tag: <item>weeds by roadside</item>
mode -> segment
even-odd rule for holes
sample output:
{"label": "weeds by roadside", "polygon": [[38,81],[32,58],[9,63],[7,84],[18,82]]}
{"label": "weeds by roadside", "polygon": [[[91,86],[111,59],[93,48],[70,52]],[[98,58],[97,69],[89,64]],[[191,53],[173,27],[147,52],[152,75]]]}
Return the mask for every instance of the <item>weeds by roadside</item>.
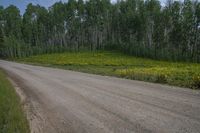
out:
{"label": "weeds by roadside", "polygon": [[14,88],[12,86],[6,78],[5,74],[0,70],[0,133],[30,133],[28,123],[22,109],[19,98],[15,92]]}

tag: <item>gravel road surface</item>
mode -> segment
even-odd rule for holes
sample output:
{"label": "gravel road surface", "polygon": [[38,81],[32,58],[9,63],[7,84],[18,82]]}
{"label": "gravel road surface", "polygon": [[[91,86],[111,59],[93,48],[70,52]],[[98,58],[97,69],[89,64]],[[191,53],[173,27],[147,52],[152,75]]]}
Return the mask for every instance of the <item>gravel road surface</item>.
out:
{"label": "gravel road surface", "polygon": [[27,65],[0,60],[0,67],[5,70],[12,81],[19,95],[20,95],[30,123],[32,133],[152,133],[200,133],[200,91],[193,90],[157,84],[143,82],[117,78],[105,76],[101,76],[71,71],[51,68]]}

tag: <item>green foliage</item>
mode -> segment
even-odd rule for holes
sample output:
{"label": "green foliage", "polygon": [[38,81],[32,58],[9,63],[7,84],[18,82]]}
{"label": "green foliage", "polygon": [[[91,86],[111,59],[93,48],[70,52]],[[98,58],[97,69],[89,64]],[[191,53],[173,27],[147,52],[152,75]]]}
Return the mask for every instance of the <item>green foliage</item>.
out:
{"label": "green foliage", "polygon": [[193,76],[193,88],[198,89],[200,89],[200,74],[198,75]]}
{"label": "green foliage", "polygon": [[161,74],[157,76],[156,82],[159,83],[167,83],[167,77],[168,76]]}
{"label": "green foliage", "polygon": [[118,52],[109,52],[98,51],[94,52],[69,52],[65,53],[49,54],[33,56],[27,58],[17,59],[19,61],[30,63],[34,63],[42,65],[52,66],[62,68],[81,71],[85,72],[94,73],[105,75],[110,75],[123,77],[132,79],[148,81],[153,82],[163,83],[180,86],[186,87],[190,87],[194,86],[193,82],[193,78],[196,74],[200,74],[200,64],[190,63],[177,63],[162,61],[158,61],[149,59],[139,58],[134,57],[125,55]]}
{"label": "green foliage", "polygon": [[2,28],[0,28],[0,48],[3,48],[4,42],[4,34],[3,36]]}
{"label": "green foliage", "polygon": [[[89,0],[84,2],[83,0],[70,0],[66,3],[58,2],[47,9],[39,5],[28,4],[27,8],[22,18],[20,15],[19,9],[12,5],[6,8],[0,8],[0,21],[4,22],[3,31],[5,34],[5,38],[12,38],[16,40],[16,42],[24,42],[16,46],[10,43],[6,45],[13,50],[6,49],[1,51],[7,51],[6,57],[10,57],[22,55],[26,56],[45,53],[51,53],[67,51],[71,51],[88,50],[92,51],[108,49],[114,50],[118,50],[127,54],[139,57],[146,57],[154,59],[158,59],[174,61],[200,62],[200,31],[199,27],[200,21],[200,5],[199,1],[184,0],[184,2],[168,0],[165,6],[161,6],[160,0],[120,0],[112,4],[110,0]],[[21,52],[17,54],[12,53],[16,51]],[[25,48],[19,51],[19,47]],[[25,42],[26,47],[23,46]]]}
{"label": "green foliage", "polygon": [[5,33],[5,35],[10,36],[14,35],[17,39],[20,39],[22,37],[21,28],[21,20],[22,22],[19,9],[15,6],[14,5],[10,5],[10,6],[4,9],[3,13],[3,17],[2,21],[6,21],[4,23],[4,29],[3,29]]}
{"label": "green foliage", "polygon": [[3,32],[1,26],[0,29],[0,56],[3,56],[4,44],[4,37]]}
{"label": "green foliage", "polygon": [[8,57],[9,56],[10,58],[17,57],[21,57],[26,56],[26,54],[29,54],[25,52],[31,51],[27,48],[29,47],[25,45],[23,41],[18,40],[13,36],[8,36],[10,37],[6,37],[4,41],[3,51],[2,49],[1,53],[4,57]]}
{"label": "green foliage", "polygon": [[30,133],[28,123],[24,114],[21,107],[19,98],[16,94],[14,89],[7,79],[6,78],[2,71],[0,71],[0,133]]}

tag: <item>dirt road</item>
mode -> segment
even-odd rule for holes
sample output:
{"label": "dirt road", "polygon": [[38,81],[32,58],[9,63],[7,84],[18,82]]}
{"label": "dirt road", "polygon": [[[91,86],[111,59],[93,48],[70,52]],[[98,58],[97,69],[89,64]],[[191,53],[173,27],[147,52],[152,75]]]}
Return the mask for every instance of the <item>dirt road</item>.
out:
{"label": "dirt road", "polygon": [[21,90],[20,95],[22,95],[24,104],[26,109],[31,126],[32,132],[47,133],[128,133],[132,133],[136,132],[143,133],[149,132],[156,133],[200,133],[200,95],[199,91],[173,87],[162,85],[122,79],[111,77],[88,74],[64,70],[50,68],[34,66],[15,63],[4,61],[0,61],[0,67],[4,69],[12,80],[16,83],[15,87]]}

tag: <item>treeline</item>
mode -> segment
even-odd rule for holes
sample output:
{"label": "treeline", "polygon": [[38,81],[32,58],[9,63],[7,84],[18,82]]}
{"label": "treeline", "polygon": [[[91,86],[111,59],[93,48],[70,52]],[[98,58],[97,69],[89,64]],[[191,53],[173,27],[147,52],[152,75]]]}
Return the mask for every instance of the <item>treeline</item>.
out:
{"label": "treeline", "polygon": [[68,0],[67,3],[58,2],[47,9],[39,5],[28,4],[24,14],[20,16],[20,10],[16,7],[12,5],[6,8],[0,7],[0,57],[19,57],[45,53],[62,52],[68,50],[74,51],[85,50],[90,50],[92,51],[105,49],[114,50],[118,50],[131,55],[142,57],[147,57],[155,59],[163,59],[177,61],[183,61],[200,62],[200,2],[196,1],[186,0],[183,2],[168,0],[163,7],[158,0],[119,0],[115,3],[113,3],[109,0]]}

